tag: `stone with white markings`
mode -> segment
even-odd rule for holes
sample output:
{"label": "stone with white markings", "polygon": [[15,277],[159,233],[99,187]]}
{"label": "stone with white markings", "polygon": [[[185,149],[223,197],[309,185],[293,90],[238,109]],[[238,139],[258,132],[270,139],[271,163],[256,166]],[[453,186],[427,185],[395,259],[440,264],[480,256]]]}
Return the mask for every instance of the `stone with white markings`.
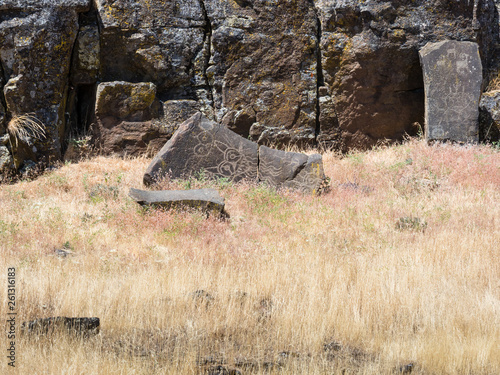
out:
{"label": "stone with white markings", "polygon": [[420,50],[420,58],[424,75],[425,97],[425,132],[427,141],[439,141],[478,142],[478,121],[479,113],[478,106],[481,93],[482,75],[482,66],[477,43],[447,40],[436,43],[429,43]]}
{"label": "stone with white markings", "polygon": [[262,145],[259,150],[259,180],[277,188],[289,188],[309,193],[317,193],[325,179],[325,175],[323,170],[321,154],[307,155],[294,152],[287,152],[270,148]]}
{"label": "stone with white markings", "polygon": [[150,185],[160,180],[166,176],[173,178],[187,177],[195,173],[203,173],[208,177],[224,177],[236,182],[243,179],[252,180],[257,180],[258,156],[258,145],[240,136],[221,125],[209,120],[199,112],[180,125],[173,137],[169,140],[155,157],[147,169],[144,178],[144,184]]}
{"label": "stone with white markings", "polygon": [[223,126],[207,119],[202,114],[198,113],[179,126],[178,130],[151,162],[144,176],[144,185],[151,185],[166,177],[174,178],[187,177],[200,172],[209,178],[227,178],[231,181],[236,182],[244,179],[252,181],[264,182],[275,188],[288,188],[314,194],[318,193],[327,188],[324,184],[327,180],[323,171],[322,158],[320,154],[308,155],[292,152],[286,152],[259,145],[244,138]]}

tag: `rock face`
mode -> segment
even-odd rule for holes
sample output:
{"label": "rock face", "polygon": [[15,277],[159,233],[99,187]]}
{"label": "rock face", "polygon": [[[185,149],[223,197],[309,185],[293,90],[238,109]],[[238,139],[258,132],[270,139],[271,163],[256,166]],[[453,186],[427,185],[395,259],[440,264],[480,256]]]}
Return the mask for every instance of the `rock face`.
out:
{"label": "rock face", "polygon": [[[0,137],[6,132],[6,124],[12,116],[32,113],[46,125],[48,137],[43,140],[32,140],[31,154],[25,157],[43,160],[60,159],[70,136],[89,133],[89,124],[97,124],[94,139],[104,152],[139,153],[155,147],[171,136],[180,123],[198,112],[243,136],[261,144],[310,144],[344,151],[353,147],[368,148],[382,139],[400,140],[405,133],[416,133],[415,123],[424,123],[424,87],[418,52],[426,43],[447,40],[478,42],[485,78],[500,65],[497,49],[500,39],[499,33],[498,0],[438,0],[432,3],[422,0],[369,0],[178,0],[174,1],[100,0],[2,0],[0,6]],[[156,87],[156,99],[159,103],[158,115],[131,127],[116,113],[109,116],[119,118],[123,139],[134,138],[133,142],[117,141],[114,133],[104,132],[102,118],[95,113],[95,105],[98,83],[123,82],[132,84],[151,83]],[[161,141],[155,142],[150,137],[158,137]]]}
{"label": "rock face", "polygon": [[159,116],[159,104],[156,98],[156,86],[151,83],[131,83],[119,81],[99,84],[97,91],[95,108],[96,122],[93,129],[94,143],[102,151],[107,154],[115,153],[121,155],[126,154],[136,156],[141,154],[147,149],[149,141],[154,140],[158,141],[160,134],[158,128],[151,123],[152,119]]}
{"label": "rock face", "polygon": [[253,140],[263,143],[314,143],[316,133],[317,81],[318,72],[317,59],[317,46],[318,24],[314,6],[310,1],[297,0],[283,1],[234,1],[204,0],[212,31],[212,46],[210,64],[207,70],[207,76],[213,89],[214,104],[218,119],[231,129],[245,137],[251,136]]}
{"label": "rock face", "polygon": [[235,182],[243,179],[264,182],[274,187],[295,189],[310,193],[318,193],[320,188],[326,179],[324,174],[321,155],[316,154],[309,156],[297,153],[275,150],[250,141],[240,136],[223,126],[207,119],[202,115],[198,113],[182,124],[176,132],[155,157],[149,166],[144,176],[144,184],[151,185],[165,177],[175,178],[188,177],[197,173],[205,174],[209,178],[223,177]]}
{"label": "rock face", "polygon": [[35,141],[36,155],[48,159],[61,159],[61,144],[65,129],[65,116],[69,74],[72,50],[78,30],[78,18],[77,9],[85,9],[85,2],[73,2],[73,6],[62,6],[62,2],[57,6],[48,5],[48,1],[43,2],[8,1],[2,3],[0,17],[0,62],[5,79],[2,102],[6,103],[6,109],[9,117],[31,113],[46,126],[47,138]]}
{"label": "rock face", "polygon": [[479,106],[480,114],[480,140],[494,141],[497,142],[500,140],[500,90],[483,93]]}
{"label": "rock face", "polygon": [[448,140],[462,142],[478,142],[478,131],[479,101],[481,93],[482,77],[482,68],[477,44],[470,42],[444,41],[436,43],[427,44],[420,52],[424,75],[426,109],[425,114],[425,132],[427,141],[440,140]]}
{"label": "rock face", "polygon": [[223,199],[216,189],[175,190],[148,191],[131,188],[129,194],[129,196],[141,205],[163,207],[163,208],[172,209],[183,208],[188,207],[201,210],[208,213],[219,215],[223,213],[225,204]]}
{"label": "rock face", "polygon": [[498,29],[498,13],[493,1],[457,1],[452,3],[439,0],[432,3],[423,0],[411,1],[377,1],[362,2],[350,0],[340,1],[315,0],[322,28],[320,40],[321,60],[325,87],[319,92],[320,102],[320,130],[319,141],[339,143],[341,149],[356,147],[367,148],[381,139],[400,139],[404,133],[414,134],[416,130],[412,125],[416,122],[423,124],[424,112],[424,96],[422,70],[419,63],[418,51],[427,43],[448,39],[478,41],[485,69],[492,68],[494,53],[499,36]]}

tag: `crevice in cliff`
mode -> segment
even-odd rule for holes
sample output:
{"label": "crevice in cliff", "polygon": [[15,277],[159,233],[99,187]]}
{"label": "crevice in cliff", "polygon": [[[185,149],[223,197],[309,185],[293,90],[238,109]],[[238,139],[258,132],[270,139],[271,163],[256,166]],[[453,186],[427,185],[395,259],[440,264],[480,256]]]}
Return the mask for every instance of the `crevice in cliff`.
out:
{"label": "crevice in cliff", "polygon": [[0,86],[0,103],[4,108],[6,114],[7,112],[7,107],[6,100],[4,94],[4,86],[7,84],[8,80],[5,74],[5,70],[3,68],[2,62],[0,59],[0,83],[2,83]]}
{"label": "crevice in cliff", "polygon": [[68,87],[66,97],[66,123],[64,137],[62,141],[64,153],[71,139],[78,139],[87,136],[89,131],[90,125],[94,119],[93,111],[94,113],[95,98],[97,83],[96,84],[97,74],[93,79],[81,74],[83,73],[77,65],[79,36],[86,27],[91,26],[97,27],[100,36],[100,27],[98,17],[98,13],[94,3],[92,2],[89,10],[78,14],[78,28],[72,48],[70,60],[70,67],[68,77]]}
{"label": "crevice in cliff", "polygon": [[206,88],[208,93],[208,98],[210,101],[212,108],[215,113],[215,107],[213,89],[210,82],[207,72],[210,66],[210,62],[212,51],[212,26],[205,4],[204,0],[199,0],[205,22],[204,33],[204,45],[206,45],[206,55],[204,56],[203,67],[203,76],[206,84]]}
{"label": "crevice in cliff", "polygon": [[321,131],[320,114],[321,114],[320,97],[320,89],[324,84],[324,80],[322,62],[321,40],[322,36],[322,25],[319,16],[316,16],[317,27],[317,31],[316,39],[317,37],[316,54],[317,61],[316,66],[317,71],[316,80],[316,116],[315,139],[315,143],[317,143],[317,139]]}

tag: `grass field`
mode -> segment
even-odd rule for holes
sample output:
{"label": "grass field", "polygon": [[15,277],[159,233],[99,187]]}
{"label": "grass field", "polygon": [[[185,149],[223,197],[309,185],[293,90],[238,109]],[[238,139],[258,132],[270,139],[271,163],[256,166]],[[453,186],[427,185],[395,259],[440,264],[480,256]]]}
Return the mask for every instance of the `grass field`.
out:
{"label": "grass field", "polygon": [[[500,373],[500,153],[497,147],[475,146],[428,145],[414,140],[404,144],[345,155],[324,154],[324,168],[331,181],[331,192],[318,197],[276,191],[260,186],[199,179],[166,182],[164,188],[217,187],[225,198],[230,219],[222,220],[195,212],[168,212],[142,209],[127,196],[129,187],[141,188],[142,176],[150,159],[120,159],[100,157],[67,164],[32,181],[0,186],[0,268],[4,287],[0,289],[0,315],[7,320],[7,267],[16,267],[17,329],[22,321],[51,316],[95,316],[101,318],[101,333],[88,339],[59,334],[38,337],[16,336],[16,369],[8,368],[5,354],[0,358],[0,374],[204,374],[372,374],[398,374],[401,367],[413,363],[411,374],[442,374],[491,375]],[[72,253],[62,259],[54,251],[64,246]],[[2,353],[7,353],[7,336],[3,335]]]}

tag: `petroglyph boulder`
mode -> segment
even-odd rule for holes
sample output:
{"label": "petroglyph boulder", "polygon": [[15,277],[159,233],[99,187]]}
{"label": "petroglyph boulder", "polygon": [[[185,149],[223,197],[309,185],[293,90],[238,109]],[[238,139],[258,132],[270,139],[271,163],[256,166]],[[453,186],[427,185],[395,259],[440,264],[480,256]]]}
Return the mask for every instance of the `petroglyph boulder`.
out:
{"label": "petroglyph boulder", "polygon": [[161,207],[169,209],[173,209],[189,207],[201,210],[208,213],[214,213],[219,214],[223,213],[225,204],[224,202],[224,198],[220,196],[217,190],[213,189],[178,190],[148,191],[131,188],[129,194],[130,197],[140,204],[146,206],[150,206]]}
{"label": "petroglyph boulder", "polygon": [[257,181],[258,153],[258,145],[240,136],[221,125],[209,120],[199,112],[183,123],[155,157],[147,169],[144,179],[145,185],[150,185],[166,176],[173,178],[187,177],[192,174],[203,171],[209,177],[225,177],[235,182],[244,179]]}
{"label": "petroglyph boulder", "polygon": [[144,185],[150,185],[166,177],[175,178],[186,177],[203,171],[208,178],[223,177],[235,182],[243,179],[264,182],[276,188],[287,188],[299,190],[309,193],[317,193],[324,184],[326,179],[324,174],[321,155],[316,154],[308,156],[303,154],[281,151],[258,145],[242,137],[223,126],[207,119],[202,114],[198,113],[179,126],[178,130],[155,157],[149,166],[144,177]]}
{"label": "petroglyph boulder", "polygon": [[425,131],[427,140],[448,140],[462,142],[478,142],[478,123],[479,111],[478,106],[481,93],[482,77],[482,66],[477,43],[448,40],[436,43],[429,43],[419,51],[424,75],[425,97]]}
{"label": "petroglyph boulder", "polygon": [[304,154],[292,152],[287,152],[270,148],[262,145],[259,150],[259,180],[277,188],[289,188],[310,193],[317,193],[325,178],[323,168],[321,155],[317,154],[308,156]]}

